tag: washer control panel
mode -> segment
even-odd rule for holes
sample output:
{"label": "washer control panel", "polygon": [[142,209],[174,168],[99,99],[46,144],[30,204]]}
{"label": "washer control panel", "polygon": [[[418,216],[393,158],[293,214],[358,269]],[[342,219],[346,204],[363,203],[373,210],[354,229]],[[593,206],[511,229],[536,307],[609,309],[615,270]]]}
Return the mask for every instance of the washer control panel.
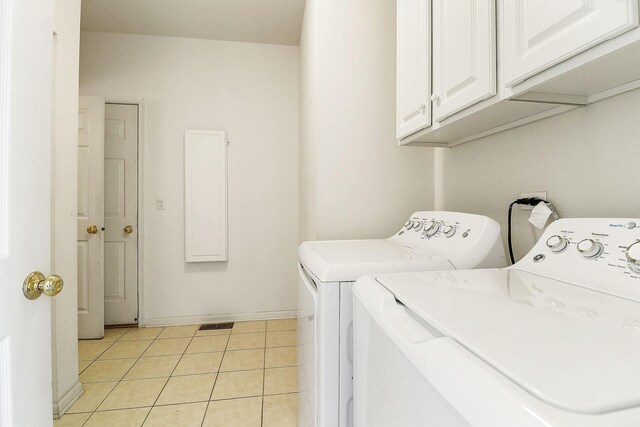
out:
{"label": "washer control panel", "polygon": [[551,224],[529,254],[512,267],[592,289],[640,301],[640,219],[583,219],[560,219]]}

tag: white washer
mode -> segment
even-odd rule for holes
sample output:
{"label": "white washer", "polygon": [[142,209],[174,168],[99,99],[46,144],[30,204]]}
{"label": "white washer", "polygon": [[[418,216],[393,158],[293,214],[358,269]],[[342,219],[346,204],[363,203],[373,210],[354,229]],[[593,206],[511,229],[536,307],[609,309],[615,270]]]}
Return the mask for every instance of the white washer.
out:
{"label": "white washer", "polygon": [[640,426],[640,227],[640,219],[564,219],[552,223],[528,255],[511,268],[369,276],[361,278],[354,287],[355,371],[355,422],[357,426],[529,426]]}
{"label": "white washer", "polygon": [[304,242],[299,246],[298,325],[298,426],[349,426],[353,425],[352,386],[352,285],[358,277],[366,274],[434,270],[452,270],[458,268],[497,267],[507,265],[498,224],[490,218],[470,214],[447,212],[415,212],[398,233],[388,239]]}

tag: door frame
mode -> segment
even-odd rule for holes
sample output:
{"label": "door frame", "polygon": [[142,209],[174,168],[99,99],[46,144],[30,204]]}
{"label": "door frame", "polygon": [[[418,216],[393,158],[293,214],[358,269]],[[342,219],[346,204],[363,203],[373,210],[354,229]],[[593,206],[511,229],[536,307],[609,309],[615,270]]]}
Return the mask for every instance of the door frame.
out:
{"label": "door frame", "polygon": [[143,259],[145,232],[145,221],[144,208],[146,199],[144,186],[145,180],[145,169],[146,125],[146,98],[126,97],[116,97],[104,96],[105,104],[117,104],[138,105],[138,139],[137,143],[138,147],[137,172],[138,189],[137,200],[137,234],[138,242],[137,259],[138,269],[137,273],[138,311],[138,326],[146,326],[146,317],[144,301],[144,287],[145,265],[142,261]]}

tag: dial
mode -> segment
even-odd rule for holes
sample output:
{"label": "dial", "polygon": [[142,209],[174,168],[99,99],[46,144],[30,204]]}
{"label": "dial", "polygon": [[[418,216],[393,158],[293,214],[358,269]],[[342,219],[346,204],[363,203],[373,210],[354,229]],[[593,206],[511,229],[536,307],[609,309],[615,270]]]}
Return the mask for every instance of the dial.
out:
{"label": "dial", "polygon": [[578,243],[577,248],[578,252],[585,258],[592,259],[590,258],[595,258],[601,254],[603,250],[602,244],[592,239],[584,239]]}
{"label": "dial", "polygon": [[568,243],[567,239],[559,235],[553,235],[546,240],[546,245],[552,252],[557,253],[561,252],[567,247]]}
{"label": "dial", "polygon": [[404,226],[406,229],[410,229],[412,227],[413,223],[411,220],[407,220],[404,225]]}
{"label": "dial", "polygon": [[451,225],[448,225],[443,228],[443,234],[448,238],[452,237],[456,232],[456,227],[455,227]]}
{"label": "dial", "polygon": [[416,231],[420,231],[422,228],[424,224],[420,221],[416,221],[414,225],[415,232]]}
{"label": "dial", "polygon": [[430,237],[436,234],[440,227],[440,225],[437,221],[433,220],[432,220],[425,224],[425,230],[427,237]]}
{"label": "dial", "polygon": [[640,273],[640,241],[637,241],[629,246],[626,251],[625,254],[628,263],[631,270],[637,273]]}

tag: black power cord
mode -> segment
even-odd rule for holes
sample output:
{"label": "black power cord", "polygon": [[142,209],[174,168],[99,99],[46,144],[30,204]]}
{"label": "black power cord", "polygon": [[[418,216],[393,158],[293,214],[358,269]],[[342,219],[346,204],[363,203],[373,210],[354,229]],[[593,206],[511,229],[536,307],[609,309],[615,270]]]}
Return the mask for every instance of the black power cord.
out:
{"label": "black power cord", "polygon": [[536,197],[532,197],[528,198],[521,198],[514,201],[509,205],[508,212],[508,246],[511,263],[514,264],[515,262],[513,254],[512,243],[511,218],[512,218],[512,208],[514,204],[520,205],[524,205],[535,206],[541,202],[548,203],[546,200]]}

